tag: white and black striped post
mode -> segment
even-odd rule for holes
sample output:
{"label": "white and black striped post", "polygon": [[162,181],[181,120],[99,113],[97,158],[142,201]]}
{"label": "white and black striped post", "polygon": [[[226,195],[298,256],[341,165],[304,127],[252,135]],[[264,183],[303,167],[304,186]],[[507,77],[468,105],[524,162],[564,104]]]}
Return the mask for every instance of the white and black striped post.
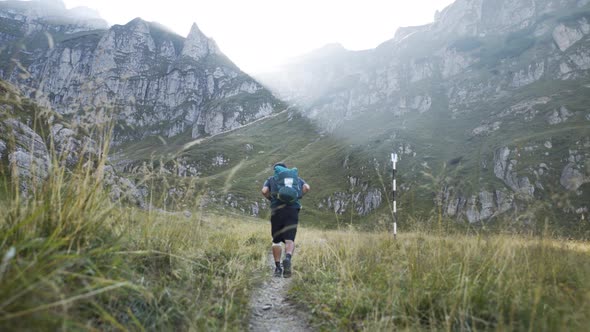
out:
{"label": "white and black striped post", "polygon": [[392,153],[391,155],[391,159],[393,166],[392,178],[393,180],[392,192],[393,200],[393,231],[394,239],[396,238],[397,232],[397,216],[396,195],[396,166],[398,159],[398,157],[396,153]]}

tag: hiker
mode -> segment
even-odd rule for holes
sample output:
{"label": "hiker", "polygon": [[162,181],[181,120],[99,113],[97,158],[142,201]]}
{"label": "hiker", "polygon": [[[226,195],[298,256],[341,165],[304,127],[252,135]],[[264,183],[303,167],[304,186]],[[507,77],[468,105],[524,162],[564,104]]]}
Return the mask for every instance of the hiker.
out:
{"label": "hiker", "polygon": [[[262,189],[262,193],[267,199],[271,201],[271,219],[272,251],[275,263],[275,269],[274,276],[287,278],[291,276],[292,272],[291,267],[291,261],[295,246],[294,242],[297,230],[298,218],[299,212],[301,208],[300,200],[304,194],[310,190],[310,186],[302,179],[298,175],[297,168],[290,169],[283,163],[277,163],[273,165],[274,175],[268,178],[265,182]],[[282,249],[281,242],[285,243],[285,258],[281,264]]]}

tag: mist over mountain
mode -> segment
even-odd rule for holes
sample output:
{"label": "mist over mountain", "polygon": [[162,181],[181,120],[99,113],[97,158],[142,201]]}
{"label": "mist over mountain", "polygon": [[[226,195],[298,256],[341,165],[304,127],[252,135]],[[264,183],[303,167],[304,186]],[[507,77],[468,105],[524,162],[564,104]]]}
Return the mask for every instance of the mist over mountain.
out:
{"label": "mist over mountain", "polygon": [[344,216],[373,223],[390,218],[389,153],[399,153],[400,211],[408,217],[438,214],[452,220],[480,223],[506,218],[525,225],[540,216],[551,216],[566,227],[581,227],[588,218],[590,190],[590,113],[588,108],[590,80],[590,2],[583,0],[459,0],[438,13],[430,25],[400,28],[393,38],[370,50],[352,52],[335,43],[292,60],[277,71],[258,75],[256,80],[241,72],[195,24],[186,39],[157,24],[138,18],[126,24],[107,27],[77,21],[57,2],[50,6],[45,2],[0,2],[1,78],[17,86],[24,94],[75,123],[86,125],[116,119],[114,165],[119,172],[133,179],[154,160],[161,173],[174,180],[174,187],[162,193],[163,197],[180,197],[190,201],[190,193],[202,192],[202,206],[217,206],[259,216],[268,204],[257,192],[269,165],[278,160],[301,166],[305,179],[317,185],[303,212],[322,220],[339,220]]}

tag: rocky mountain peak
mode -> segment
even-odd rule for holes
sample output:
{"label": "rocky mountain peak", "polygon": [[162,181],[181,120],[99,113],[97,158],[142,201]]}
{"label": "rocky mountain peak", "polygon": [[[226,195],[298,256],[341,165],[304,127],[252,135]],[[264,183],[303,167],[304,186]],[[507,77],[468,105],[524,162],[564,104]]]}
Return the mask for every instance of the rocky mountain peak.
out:
{"label": "rocky mountain peak", "polygon": [[141,18],[142,17],[136,17],[124,26],[128,28],[139,33],[149,33],[149,23]]}
{"label": "rocky mountain peak", "polygon": [[147,24],[147,22],[140,17],[136,17],[127,23],[126,25],[132,25]]}
{"label": "rocky mountain peak", "polygon": [[540,19],[553,15],[556,11],[568,8],[580,8],[585,6],[590,2],[586,0],[523,0],[519,1],[507,0],[456,0],[455,2],[436,14],[433,29],[437,34],[456,37],[496,35],[516,31],[533,26]]}
{"label": "rocky mountain peak", "polygon": [[214,40],[207,37],[198,27],[196,23],[193,24],[184,44],[184,46],[181,54],[184,56],[189,57],[197,61],[201,59],[210,54],[219,54],[220,52],[218,47]]}

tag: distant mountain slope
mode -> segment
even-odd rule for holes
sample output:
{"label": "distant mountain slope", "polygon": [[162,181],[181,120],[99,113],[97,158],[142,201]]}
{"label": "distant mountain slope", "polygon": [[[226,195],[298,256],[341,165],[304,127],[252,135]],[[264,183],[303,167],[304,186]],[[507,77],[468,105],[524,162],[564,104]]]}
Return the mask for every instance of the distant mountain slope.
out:
{"label": "distant mountain slope", "polygon": [[151,135],[174,136],[188,131],[193,138],[215,134],[236,128],[285,108],[271,93],[243,72],[224,56],[213,40],[207,37],[194,24],[186,40],[158,25],[138,18],[122,26],[116,25],[108,29],[94,25],[79,25],[80,21],[70,17],[64,7],[52,6],[51,12],[37,10],[39,2],[8,1],[0,3],[0,38],[4,46],[0,51],[1,65],[0,76],[14,84],[35,100],[80,123],[91,123],[104,121],[112,116],[118,121],[115,138],[118,143]]}
{"label": "distant mountain slope", "polygon": [[[587,0],[458,0],[438,14],[435,22],[427,25],[400,29],[395,37],[373,50],[358,52],[342,50],[305,57],[275,73],[258,76],[260,80],[283,97],[300,104],[305,113],[329,132],[384,162],[388,151],[395,149],[403,156],[400,166],[402,205],[418,201],[437,207],[447,216],[473,222],[486,220],[509,212],[528,220],[534,216],[533,206],[558,213],[559,219],[575,224],[588,218],[590,191],[590,7]],[[532,211],[524,217],[523,210]]]}
{"label": "distant mountain slope", "polygon": [[265,216],[270,212],[266,201],[260,193],[261,186],[272,173],[271,166],[278,161],[284,161],[291,167],[298,167],[300,174],[312,186],[312,192],[303,199],[303,215],[307,223],[325,226],[335,226],[343,213],[347,216],[342,222],[350,222],[349,218],[372,215],[372,221],[376,221],[374,212],[385,203],[386,197],[382,190],[384,185],[378,178],[372,161],[365,162],[362,154],[350,152],[344,143],[328,135],[322,135],[320,130],[306,118],[293,108],[284,112],[228,133],[191,142],[189,138],[180,136],[167,140],[152,138],[141,142],[124,144],[116,148],[112,160],[118,171],[138,180],[151,176],[156,187],[166,187],[161,196],[153,199],[163,202],[169,207],[177,209],[185,207],[207,206],[240,211],[248,215]]}

